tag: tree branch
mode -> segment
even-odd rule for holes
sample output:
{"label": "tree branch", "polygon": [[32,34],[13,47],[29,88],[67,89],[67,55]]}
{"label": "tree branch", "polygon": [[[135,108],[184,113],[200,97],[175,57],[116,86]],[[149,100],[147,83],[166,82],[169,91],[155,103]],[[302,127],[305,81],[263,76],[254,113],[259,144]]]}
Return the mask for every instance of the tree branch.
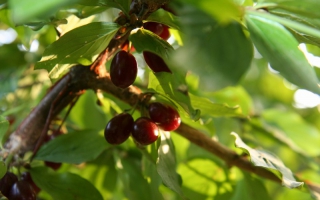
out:
{"label": "tree branch", "polygon": [[[249,160],[245,157],[239,155],[234,151],[214,140],[198,130],[195,129],[184,123],[181,123],[180,127],[175,131],[177,133],[193,143],[215,155],[221,159],[225,161],[228,166],[235,166],[243,170],[256,174],[260,176],[276,182],[281,183],[281,180],[274,174],[265,168],[253,166]],[[108,75],[102,79],[94,81],[94,80],[90,81],[92,89],[100,89],[115,96],[116,97],[132,106],[136,104],[140,101],[142,97],[140,89],[133,86],[123,90],[113,85]]]}
{"label": "tree branch", "polygon": [[[131,86],[126,89],[119,88],[113,85],[105,68],[105,63],[121,46],[127,38],[130,31],[130,26],[127,35],[113,38],[107,48],[100,54],[95,62],[89,66],[85,66],[79,65],[75,66],[50,89],[46,95],[38,105],[19,126],[15,132],[11,134],[9,140],[5,145],[5,151],[1,152],[2,157],[4,153],[19,153],[23,154],[28,151],[33,149],[41,135],[41,132],[45,132],[48,125],[47,120],[50,122],[56,116],[69,104],[85,90],[90,89],[95,91],[100,90],[107,92],[130,105],[134,106],[143,100],[143,96],[141,91],[138,87]],[[263,168],[253,166],[248,159],[237,154],[237,153],[207,136],[201,132],[193,128],[183,122],[175,132],[179,134],[191,142],[208,151],[225,161],[228,166],[235,166],[243,170],[247,171],[276,182],[281,183],[281,180],[271,172]],[[157,9],[168,0],[157,0],[158,4],[152,4],[150,11],[151,12]],[[149,12],[145,12],[143,16],[147,16]],[[49,117],[49,112],[53,113]]]}

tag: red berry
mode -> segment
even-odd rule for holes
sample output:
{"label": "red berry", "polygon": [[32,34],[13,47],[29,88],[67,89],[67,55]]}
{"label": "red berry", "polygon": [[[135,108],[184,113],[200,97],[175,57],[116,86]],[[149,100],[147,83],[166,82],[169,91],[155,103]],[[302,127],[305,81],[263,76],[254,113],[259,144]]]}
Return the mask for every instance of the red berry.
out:
{"label": "red berry", "polygon": [[122,88],[126,88],[132,84],[134,82],[137,75],[137,63],[134,56],[131,54],[123,50],[121,50],[116,54],[111,63],[110,70],[110,74],[111,80],[115,86]]}
{"label": "red berry", "polygon": [[158,139],[159,130],[156,124],[150,119],[145,117],[141,117],[134,122],[134,126],[132,134],[132,136],[135,140],[137,142],[142,145],[148,145],[154,142]]}
{"label": "red berry", "polygon": [[154,72],[167,72],[172,73],[171,71],[164,61],[161,57],[151,52],[145,51],[143,53],[144,58],[150,69]]}
{"label": "red berry", "polygon": [[108,123],[105,129],[104,134],[106,141],[111,144],[116,145],[120,144],[127,140],[131,133],[133,129],[134,123],[134,121],[131,115],[127,113],[122,113],[112,118]]}
{"label": "red berry", "polygon": [[181,121],[179,113],[173,108],[171,106],[162,104],[163,103],[156,102],[149,104],[149,114],[151,119],[161,128],[166,131],[172,131],[177,129],[180,125]]}
{"label": "red berry", "polygon": [[16,183],[18,180],[17,176],[14,174],[10,172],[7,172],[2,178],[0,181],[0,190],[3,195],[7,197],[8,197],[11,189],[14,183]]}
{"label": "red berry", "polygon": [[57,170],[61,167],[62,163],[53,162],[49,161],[45,161],[45,165],[48,167],[52,168],[53,170]]}
{"label": "red berry", "polygon": [[32,187],[34,191],[36,194],[39,193],[41,189],[36,185],[32,179],[32,178],[29,172],[23,172],[21,175],[21,180],[28,182]]}
{"label": "red berry", "polygon": [[149,30],[154,33],[158,35],[160,35],[163,31],[163,25],[161,23],[153,22],[148,22],[144,23],[143,27],[148,30]]}
{"label": "red berry", "polygon": [[163,39],[166,40],[168,40],[170,37],[169,27],[164,25],[163,26],[163,30],[159,36]]}
{"label": "red berry", "polygon": [[13,185],[10,191],[9,198],[7,199],[14,200],[36,200],[36,195],[33,189],[30,184],[27,181],[21,180],[13,184]]}

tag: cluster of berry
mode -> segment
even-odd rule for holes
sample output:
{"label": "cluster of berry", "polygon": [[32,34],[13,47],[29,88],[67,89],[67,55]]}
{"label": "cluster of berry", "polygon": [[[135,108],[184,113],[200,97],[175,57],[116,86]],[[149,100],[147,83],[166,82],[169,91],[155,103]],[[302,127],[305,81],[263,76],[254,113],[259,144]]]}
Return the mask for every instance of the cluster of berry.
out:
{"label": "cluster of berry", "polygon": [[[112,61],[110,67],[110,72],[111,82],[118,87],[122,88],[126,88],[131,85],[135,81],[137,74],[138,69],[136,60],[134,56],[128,51],[128,41],[123,46],[121,51],[117,52]],[[167,72],[171,73],[171,71],[162,58],[156,54],[152,53],[153,52],[144,51],[143,54],[145,60],[150,69],[154,72]],[[159,23],[153,22],[144,22],[144,28],[151,31],[156,34],[163,39],[166,40],[170,37],[169,27]]]}
{"label": "cluster of berry", "polygon": [[105,129],[104,134],[106,141],[113,145],[117,145],[122,143],[128,139],[131,133],[134,140],[141,145],[148,145],[154,142],[158,139],[159,129],[160,128],[165,131],[171,131],[175,130],[180,126],[181,120],[179,114],[175,109],[168,105],[163,104],[158,102],[154,102],[149,104],[148,109],[150,118],[146,117],[140,117],[135,122],[130,114],[126,113],[122,113],[116,116],[109,121]]}
{"label": "cluster of berry", "polygon": [[[29,172],[24,172],[21,174],[20,181],[18,178],[15,174],[11,172],[7,172],[0,180],[0,189],[1,193],[9,199],[12,200],[29,199],[31,200],[36,199],[36,195],[40,192],[40,188],[34,183]],[[64,134],[60,131],[54,131],[51,135],[47,135],[45,139],[44,143],[46,143],[62,134]],[[47,161],[45,161],[44,164],[49,167],[55,170],[59,169],[61,167],[62,163],[58,163]]]}
{"label": "cluster of berry", "polygon": [[23,199],[34,200],[36,199],[36,195],[40,190],[33,181],[29,172],[23,172],[21,175],[20,180],[18,180],[18,177],[14,174],[10,172],[7,172],[0,180],[0,189],[1,193],[9,199],[12,200],[18,200]]}

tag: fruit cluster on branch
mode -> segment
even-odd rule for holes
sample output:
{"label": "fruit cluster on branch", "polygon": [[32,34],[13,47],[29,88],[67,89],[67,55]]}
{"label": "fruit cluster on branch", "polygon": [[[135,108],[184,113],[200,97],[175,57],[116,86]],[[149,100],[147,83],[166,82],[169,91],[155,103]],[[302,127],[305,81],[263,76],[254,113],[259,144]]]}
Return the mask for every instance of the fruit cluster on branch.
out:
{"label": "fruit cluster on branch", "polygon": [[29,172],[25,172],[21,174],[20,179],[14,174],[10,172],[7,172],[0,180],[0,190],[3,195],[7,197],[11,200],[22,200],[20,199],[36,200],[36,194],[39,193],[40,189],[33,181]]}
{"label": "fruit cluster on branch", "polygon": [[175,109],[168,105],[163,104],[158,102],[153,102],[148,105],[149,109],[149,117],[145,116],[140,117],[135,121],[129,113],[122,113],[116,116],[109,121],[105,129],[104,134],[106,141],[111,144],[116,145],[120,144],[127,140],[131,133],[134,140],[137,144],[142,145],[148,145],[154,142],[158,139],[159,131],[159,127],[165,131],[173,131],[177,129],[180,125],[181,121],[179,114]]}
{"label": "fruit cluster on branch", "polygon": [[[48,128],[51,122],[61,111],[75,100],[84,90],[91,89],[95,91],[100,90],[111,94],[132,106],[136,106],[139,102],[143,101],[144,96],[139,88],[132,85],[137,75],[137,64],[135,58],[130,52],[132,49],[128,37],[129,33],[124,35],[120,28],[119,31],[111,41],[107,48],[101,53],[93,64],[89,66],[76,65],[50,89],[47,94],[39,104],[20,125],[16,131],[11,135],[10,140],[5,144],[6,149],[1,154],[4,158],[9,153],[18,153],[23,154],[27,151],[37,149],[45,140]],[[150,144],[158,139],[158,128],[163,129],[165,131],[174,131],[195,144],[212,153],[223,160],[230,166],[236,166],[242,169],[277,182],[282,181],[271,172],[262,168],[254,167],[247,158],[239,156],[238,154],[219,143],[213,140],[201,132],[181,122],[178,112],[170,106],[155,102],[147,105],[148,111],[148,115],[134,120],[129,113],[121,113],[110,120],[105,129],[105,139],[111,144],[117,145],[128,139],[131,135],[136,142],[142,145],[146,145]],[[31,196],[37,191],[30,180],[22,176],[19,180],[8,172],[1,182],[6,181],[10,181],[9,188],[1,188],[1,192],[7,196],[14,195],[19,192],[25,191],[29,192]],[[143,54],[145,61],[153,72],[167,72],[171,73],[171,71],[162,58],[151,52],[144,51]],[[170,35],[167,27],[161,24],[152,22],[143,23],[143,28],[151,31],[166,41]],[[152,12],[168,1],[162,1],[146,1],[148,2],[153,2],[151,7],[146,7],[147,12],[143,12],[131,11],[139,18],[134,22],[136,27],[142,21],[140,17],[145,17],[148,13]],[[105,62],[110,59],[115,54],[111,63],[110,74],[106,73]],[[121,14],[118,19],[119,24],[123,23]],[[140,5],[132,5],[136,8],[143,7],[140,1]],[[124,19],[125,24],[128,19]]]}

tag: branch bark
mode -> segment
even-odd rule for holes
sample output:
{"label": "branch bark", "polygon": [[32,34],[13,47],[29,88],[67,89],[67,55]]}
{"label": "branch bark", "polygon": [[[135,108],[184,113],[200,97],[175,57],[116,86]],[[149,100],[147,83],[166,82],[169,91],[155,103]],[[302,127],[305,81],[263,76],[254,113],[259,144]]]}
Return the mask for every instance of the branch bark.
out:
{"label": "branch bark", "polygon": [[[78,96],[81,95],[84,90],[91,89],[95,91],[101,90],[111,94],[130,105],[134,106],[143,100],[143,96],[141,90],[135,86],[131,86],[126,89],[122,89],[115,86],[111,82],[110,77],[105,68],[105,63],[117,50],[127,38],[128,34],[119,38],[117,36],[113,39],[105,50],[100,54],[95,62],[89,66],[85,66],[79,65],[75,66],[51,88],[43,99],[34,110],[31,111],[29,115],[19,126],[15,132],[11,134],[9,141],[5,145],[5,153],[24,153],[30,150],[33,150],[43,131],[46,127],[48,118],[50,121]],[[281,180],[271,172],[263,168],[253,166],[248,159],[237,154],[237,153],[216,141],[210,138],[203,133],[193,128],[183,122],[175,132],[179,134],[191,142],[208,151],[225,161],[228,166],[235,166],[243,170],[253,173],[270,180],[281,183]],[[159,8],[166,0],[158,0],[161,4],[153,4],[149,10],[153,11]],[[4,152],[1,152],[3,157]],[[50,112],[52,115],[48,116]],[[146,12],[144,16],[147,16]]]}

